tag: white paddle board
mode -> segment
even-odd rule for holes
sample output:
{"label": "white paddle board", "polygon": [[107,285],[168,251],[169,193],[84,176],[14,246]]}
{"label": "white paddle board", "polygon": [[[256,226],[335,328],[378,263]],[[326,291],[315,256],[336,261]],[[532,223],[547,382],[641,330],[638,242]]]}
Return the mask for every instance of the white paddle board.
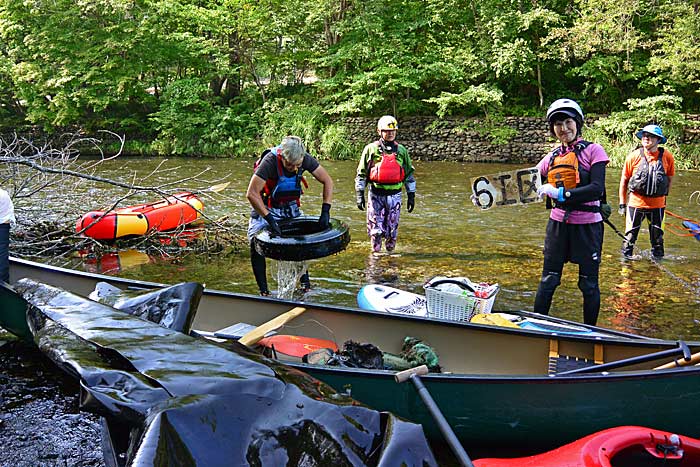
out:
{"label": "white paddle board", "polygon": [[383,285],[377,284],[370,284],[362,287],[357,295],[357,301],[358,305],[361,309],[394,313],[404,314],[423,317],[427,315],[427,302],[425,296]]}

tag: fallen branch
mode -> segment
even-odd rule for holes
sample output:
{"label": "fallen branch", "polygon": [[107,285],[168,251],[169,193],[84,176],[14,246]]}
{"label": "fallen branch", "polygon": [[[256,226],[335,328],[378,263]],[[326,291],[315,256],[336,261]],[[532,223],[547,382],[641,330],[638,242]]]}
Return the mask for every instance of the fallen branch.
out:
{"label": "fallen branch", "polygon": [[[243,226],[211,218],[200,212],[207,223],[197,228],[197,235],[192,236],[192,229],[182,228],[170,233],[152,232],[142,238],[122,240],[108,244],[84,237],[74,230],[74,223],[65,219],[78,219],[84,213],[77,210],[74,204],[67,203],[61,213],[44,200],[53,199],[76,200],[76,193],[91,191],[83,183],[108,184],[128,191],[111,202],[105,213],[113,211],[128,199],[141,193],[150,192],[165,198],[185,190],[211,199],[211,185],[225,187],[224,178],[209,181],[202,178],[211,171],[205,168],[193,176],[183,177],[156,185],[147,185],[142,182],[165,172],[177,173],[180,167],[166,168],[167,159],[162,161],[148,174],[139,178],[133,173],[131,181],[117,180],[96,174],[101,164],[119,157],[124,146],[124,137],[105,131],[119,141],[119,149],[115,155],[106,156],[101,147],[103,142],[95,138],[85,138],[77,134],[65,136],[63,146],[57,149],[50,143],[36,144],[31,140],[15,135],[9,142],[0,138],[0,182],[14,200],[19,224],[13,231],[12,252],[32,257],[65,256],[84,250],[100,252],[121,248],[138,248],[170,254],[192,251],[214,253],[238,248],[246,243]],[[97,150],[100,156],[98,160],[79,161],[79,147],[87,146]],[[182,186],[206,183],[208,187],[189,190]],[[188,242],[180,240],[187,230]],[[41,222],[32,222],[27,219],[41,219]]]}

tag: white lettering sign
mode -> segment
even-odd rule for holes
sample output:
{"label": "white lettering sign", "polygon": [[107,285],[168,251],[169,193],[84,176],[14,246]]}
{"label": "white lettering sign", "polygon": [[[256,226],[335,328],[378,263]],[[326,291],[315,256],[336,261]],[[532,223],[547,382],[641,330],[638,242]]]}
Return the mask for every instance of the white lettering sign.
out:
{"label": "white lettering sign", "polygon": [[540,173],[536,167],[476,177],[471,180],[471,187],[473,195],[477,197],[479,207],[484,211],[495,206],[519,205],[543,201],[537,195],[537,190],[541,185]]}

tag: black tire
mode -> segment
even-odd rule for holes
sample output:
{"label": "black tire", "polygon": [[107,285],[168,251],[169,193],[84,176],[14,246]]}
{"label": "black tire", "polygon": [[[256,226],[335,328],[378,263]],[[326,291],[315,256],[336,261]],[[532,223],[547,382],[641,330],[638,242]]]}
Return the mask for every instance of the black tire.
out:
{"label": "black tire", "polygon": [[264,257],[286,261],[301,261],[325,257],[339,252],[345,249],[350,240],[349,228],[346,224],[336,219],[330,219],[330,228],[321,230],[318,223],[319,216],[301,216],[296,218],[279,221],[279,226],[282,232],[282,236],[271,236],[269,230],[263,228],[254,238],[255,250]]}

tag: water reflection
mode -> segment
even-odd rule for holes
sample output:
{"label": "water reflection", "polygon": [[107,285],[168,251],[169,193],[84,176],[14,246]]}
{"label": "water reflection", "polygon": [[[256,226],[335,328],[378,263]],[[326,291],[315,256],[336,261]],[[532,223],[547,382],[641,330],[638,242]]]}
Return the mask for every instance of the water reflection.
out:
{"label": "water reflection", "polygon": [[158,261],[157,258],[151,256],[143,252],[133,249],[127,250],[97,253],[89,250],[83,250],[78,253],[83,260],[84,268],[87,272],[111,275],[115,275],[127,269]]}
{"label": "water reflection", "polygon": [[[417,293],[423,293],[422,284],[434,276],[465,276],[476,282],[500,283],[502,289],[493,308],[532,310],[533,296],[541,274],[544,233],[549,212],[540,204],[497,208],[482,212],[472,206],[468,198],[468,182],[473,176],[515,170],[513,165],[416,161],[418,188],[415,212],[402,218],[396,255],[369,257],[365,213],[357,209],[354,199],[355,161],[323,161],[334,181],[333,217],[346,221],[353,237],[345,252],[309,262],[313,289],[302,296],[304,300],[355,307],[357,291],[366,283],[380,283]],[[700,295],[677,280],[699,284],[700,244],[691,237],[665,236],[666,258],[662,265],[667,272],[656,267],[645,257],[631,264],[620,262],[621,239],[610,229],[606,227],[600,276],[602,304],[599,324],[669,338],[700,339],[700,327],[694,321],[700,318]],[[210,288],[257,294],[257,289],[250,267],[250,260],[245,247],[241,253],[192,253],[180,258],[174,265],[160,258],[120,271],[123,277],[162,282],[200,281]],[[250,175],[249,160],[173,159],[183,177],[209,167],[215,174],[228,175],[232,182],[226,190],[206,201],[205,213],[211,218],[240,218],[241,234],[250,209],[244,195]],[[700,172],[679,172],[667,204],[670,209],[688,218],[699,218],[700,207],[688,204],[689,195],[700,186]],[[553,305],[552,315],[575,320],[582,320],[580,292],[576,284],[577,275],[567,269]],[[112,168],[106,163],[102,176],[119,178],[130,172],[149,174],[162,159],[140,159],[115,161]],[[305,212],[315,212],[321,205],[321,185],[312,181],[302,200]],[[608,193],[616,193],[619,170],[609,169],[607,187]],[[101,206],[119,195],[110,187],[102,187],[99,194]],[[80,269],[91,267],[80,260],[66,262],[62,259],[52,263]],[[613,215],[613,223],[621,226],[622,218]],[[152,180],[153,184],[167,182],[167,171],[162,180]],[[91,206],[81,206],[83,212]]]}
{"label": "water reflection", "polygon": [[395,286],[400,285],[400,254],[374,253],[370,253],[367,257],[365,271],[365,282],[369,284],[376,283],[391,286]]}
{"label": "water reflection", "polygon": [[660,270],[651,270],[636,262],[627,261],[620,269],[620,279],[613,289],[613,294],[609,299],[615,314],[609,318],[615,328],[628,332],[654,335],[658,333],[658,329],[654,324],[653,317],[657,296],[656,289],[660,282]]}

